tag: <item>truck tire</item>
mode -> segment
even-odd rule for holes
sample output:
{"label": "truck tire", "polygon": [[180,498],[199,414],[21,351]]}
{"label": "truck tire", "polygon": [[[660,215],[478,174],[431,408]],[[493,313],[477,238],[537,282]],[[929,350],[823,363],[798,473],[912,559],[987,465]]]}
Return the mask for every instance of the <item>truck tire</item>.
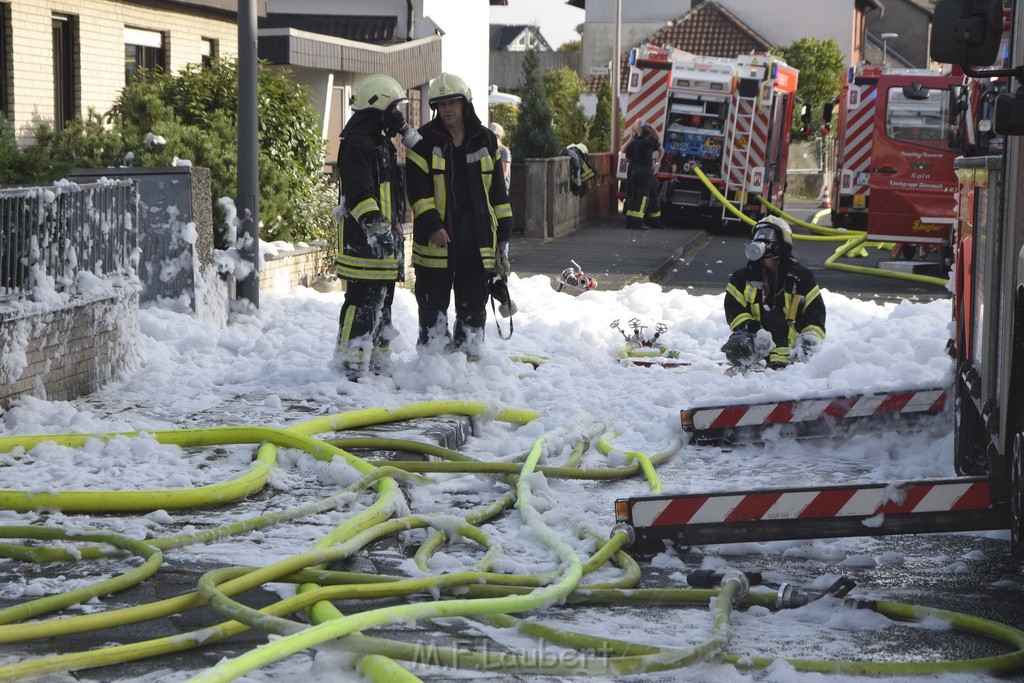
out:
{"label": "truck tire", "polygon": [[966,395],[962,379],[958,376],[954,381],[954,408],[956,424],[954,431],[954,469],[959,476],[977,476],[987,474],[989,469],[985,445],[990,440],[985,432],[982,418],[970,396]]}
{"label": "truck tire", "polygon": [[1019,560],[1024,558],[1024,433],[1017,433],[1013,439],[1012,455],[1010,467],[1010,480],[1011,488],[1010,497],[1011,519],[1011,551],[1012,557]]}

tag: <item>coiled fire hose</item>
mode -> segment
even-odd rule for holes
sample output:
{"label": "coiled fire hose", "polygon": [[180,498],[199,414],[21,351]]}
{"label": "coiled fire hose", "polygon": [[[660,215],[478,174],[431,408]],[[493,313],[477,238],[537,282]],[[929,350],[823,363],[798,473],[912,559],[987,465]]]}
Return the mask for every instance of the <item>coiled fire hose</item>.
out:
{"label": "coiled fire hose", "polygon": [[[332,436],[339,432],[418,417],[466,415],[523,425],[538,417],[535,411],[493,408],[474,402],[438,401],[364,410],[318,418],[288,428],[230,427],[150,433],[161,442],[189,447],[239,443],[261,444],[249,472],[223,484],[168,491],[79,491],[37,494],[21,491],[0,491],[0,506],[15,510],[44,508],[119,513],[157,509],[143,503],[148,494],[183,507],[219,504],[245,495],[276,466],[277,447],[297,448],[324,461],[341,458],[362,475],[358,481],[321,500],[192,533],[141,541],[115,533],[40,526],[0,527],[0,538],[63,543],[62,548],[0,543],[0,556],[28,562],[81,562],[131,553],[143,559],[142,565],[110,580],[0,610],[0,644],[106,629],[163,617],[208,605],[229,620],[186,634],[0,665],[0,680],[20,680],[53,672],[86,669],[182,651],[256,628],[281,637],[194,677],[195,681],[226,681],[328,640],[358,655],[360,672],[376,681],[417,680],[398,661],[531,675],[627,674],[664,671],[714,659],[741,668],[765,668],[777,658],[727,653],[733,609],[755,605],[778,610],[776,592],[753,591],[740,572],[727,572],[719,589],[640,589],[641,569],[622,549],[631,539],[631,529],[615,527],[605,540],[582,528],[579,535],[596,548],[587,559],[549,528],[533,504],[535,476],[610,479],[644,474],[652,493],[662,489],[655,468],[680,448],[674,443],[656,456],[625,450],[629,465],[589,470],[578,466],[593,437],[601,453],[612,454],[614,434],[599,424],[562,426],[537,439],[521,463],[481,462],[452,449],[389,438]],[[359,491],[374,491],[375,502],[349,517],[308,551],[262,567],[225,567],[204,573],[194,593],[124,609],[27,621],[153,579],[167,551],[251,532],[343,506]],[[509,615],[548,608],[582,606],[709,605],[713,624],[705,642],[681,648],[642,645],[515,618]],[[787,660],[798,671],[871,675],[925,675],[946,671],[1006,673],[1024,669],[1024,632],[985,619],[898,603],[870,602],[870,608],[896,621],[942,618],[955,628],[1006,643],[1012,651],[995,656],[943,662]],[[363,635],[361,630],[393,621],[427,620],[454,615],[482,618],[497,626],[577,650],[607,652],[604,658],[543,661],[529,654],[478,652],[465,648],[434,648],[425,662],[422,646]],[[514,488],[491,502],[461,513],[461,517],[407,514],[397,479],[429,481],[415,472],[457,472],[497,475]],[[514,508],[555,560],[558,570],[527,575],[494,573],[493,564],[503,548],[479,526]],[[432,529],[413,558],[425,577],[401,577],[326,570],[324,566],[354,555],[376,540],[411,529]],[[481,547],[485,552],[469,571],[431,575],[429,558],[453,533]],[[232,598],[270,582],[296,584],[297,594],[255,611]],[[55,435],[0,438],[0,453],[53,440],[73,447],[91,439],[132,435]],[[347,450],[400,450],[431,455],[440,461],[370,461]],[[417,601],[342,615],[333,602],[419,597]],[[613,560],[617,566],[618,578],[587,584],[584,579]],[[572,443],[571,455],[560,465],[542,465],[540,460],[554,456],[567,437]],[[303,609],[312,625],[294,619]]]}

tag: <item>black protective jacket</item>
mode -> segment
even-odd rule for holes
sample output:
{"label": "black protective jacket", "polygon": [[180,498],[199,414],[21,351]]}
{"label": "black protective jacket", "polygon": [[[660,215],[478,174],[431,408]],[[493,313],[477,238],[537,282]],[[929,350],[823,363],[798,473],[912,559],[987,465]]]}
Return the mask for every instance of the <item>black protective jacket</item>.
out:
{"label": "black protective jacket", "polygon": [[[362,110],[355,114],[344,129],[339,157],[341,182],[340,193],[344,200],[344,212],[339,238],[339,246],[335,272],[341,279],[397,281],[403,276],[401,226],[405,211],[405,201],[401,175],[398,170],[396,149],[390,139],[384,136],[379,127],[379,113],[375,110]],[[362,223],[382,216],[390,222],[395,235],[394,247],[389,253],[382,253],[369,242]]]}
{"label": "black protective jacket", "polygon": [[[407,150],[406,175],[409,199],[414,213],[413,265],[418,268],[444,269],[448,266],[449,250],[429,243],[430,237],[441,227],[454,231],[454,216],[450,208],[453,204],[454,141],[439,119],[433,119],[418,129],[423,138],[411,149]],[[513,225],[512,216],[499,158],[497,141],[493,133],[482,125],[470,107],[465,124],[465,161],[467,168],[475,240],[486,272],[494,271],[498,243],[511,239]]]}
{"label": "black protective jacket", "polygon": [[[766,271],[762,261],[752,261],[733,273],[727,285],[724,302],[725,316],[731,330],[749,330],[753,332],[762,327],[772,334],[775,346],[768,358],[770,364],[785,364],[791,361],[790,353],[799,334],[809,332],[824,340],[825,334],[826,309],[813,273],[793,258],[782,255],[778,260],[776,272],[769,272],[766,283]],[[769,296],[765,297],[765,288],[770,290]]]}

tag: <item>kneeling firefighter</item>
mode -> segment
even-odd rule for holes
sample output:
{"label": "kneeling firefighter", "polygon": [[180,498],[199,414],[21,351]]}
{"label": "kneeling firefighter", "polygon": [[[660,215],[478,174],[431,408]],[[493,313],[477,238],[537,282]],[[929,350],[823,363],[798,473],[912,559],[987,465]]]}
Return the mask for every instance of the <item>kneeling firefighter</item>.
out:
{"label": "kneeling firefighter", "polygon": [[751,228],[751,241],[746,248],[747,264],[733,273],[726,287],[724,310],[732,334],[722,349],[731,364],[741,367],[748,367],[765,359],[772,370],[784,367],[794,360],[805,361],[818,350],[825,335],[826,309],[813,274],[792,256],[793,238],[789,223],[775,216],[767,216]]}

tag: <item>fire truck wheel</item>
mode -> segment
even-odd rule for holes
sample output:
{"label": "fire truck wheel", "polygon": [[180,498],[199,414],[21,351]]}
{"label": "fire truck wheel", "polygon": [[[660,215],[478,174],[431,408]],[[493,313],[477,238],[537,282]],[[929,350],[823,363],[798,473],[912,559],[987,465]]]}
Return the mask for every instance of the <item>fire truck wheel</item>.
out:
{"label": "fire truck wheel", "polygon": [[1016,559],[1024,559],[1024,506],[1024,434],[1018,433],[1014,438],[1012,452],[1010,479],[1011,487],[1011,554]]}

